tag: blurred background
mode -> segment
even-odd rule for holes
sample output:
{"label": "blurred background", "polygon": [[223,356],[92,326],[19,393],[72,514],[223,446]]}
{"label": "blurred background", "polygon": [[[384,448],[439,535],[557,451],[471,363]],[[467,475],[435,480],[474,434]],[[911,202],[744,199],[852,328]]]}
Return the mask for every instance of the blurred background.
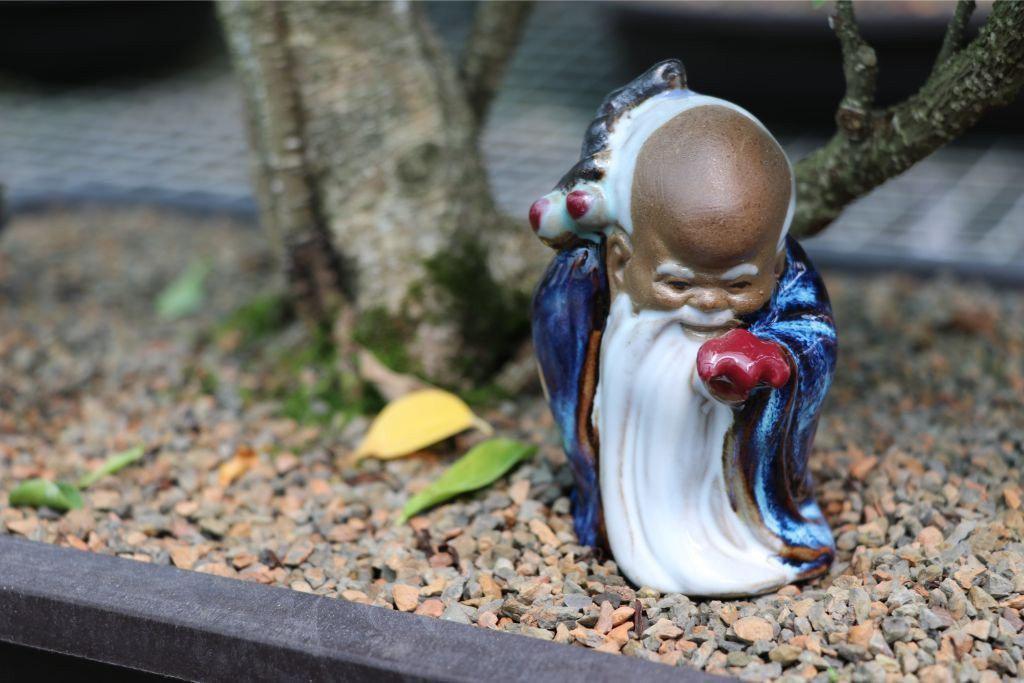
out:
{"label": "blurred background", "polygon": [[[21,212],[68,202],[156,204],[255,217],[255,203],[250,185],[241,91],[233,78],[211,3],[31,2],[0,4],[0,181],[7,186],[8,209]],[[602,96],[657,61],[673,55],[684,59],[693,89],[734,101],[755,113],[776,133],[795,162],[832,134],[834,110],[844,90],[838,45],[827,23],[829,6],[802,0],[795,2],[550,2],[537,5],[489,118],[482,141],[489,174],[500,205],[515,216],[524,216],[531,201],[547,191],[576,158],[582,134]],[[1024,116],[1022,102],[989,114],[965,137],[848,208],[838,222],[807,246],[823,265],[924,271],[946,269],[1003,280],[1024,281]],[[913,92],[927,76],[953,6],[946,2],[888,2],[858,4],[858,18],[865,36],[880,56],[879,104],[891,103]],[[473,2],[430,2],[429,16],[448,47],[457,55],[470,29]],[[988,13],[982,2],[971,23],[975,28]]]}

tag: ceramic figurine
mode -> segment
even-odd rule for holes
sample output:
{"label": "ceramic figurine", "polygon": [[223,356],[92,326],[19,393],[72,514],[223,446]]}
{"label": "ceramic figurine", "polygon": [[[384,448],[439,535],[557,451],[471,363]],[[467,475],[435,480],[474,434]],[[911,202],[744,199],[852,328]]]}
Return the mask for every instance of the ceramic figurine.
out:
{"label": "ceramic figurine", "polygon": [[825,572],[834,554],[833,536],[812,494],[807,462],[821,405],[830,384],[836,353],[835,331],[826,289],[801,247],[786,235],[796,207],[793,171],[780,145],[753,115],[734,104],[688,90],[680,61],[665,61],[607,97],[585,134],[581,158],[552,191],[532,205],[529,218],[536,234],[557,252],[536,291],[532,310],[534,342],[544,388],[575,477],[574,522],[581,543],[606,547],[632,582],[664,591],[709,596],[752,595]]}

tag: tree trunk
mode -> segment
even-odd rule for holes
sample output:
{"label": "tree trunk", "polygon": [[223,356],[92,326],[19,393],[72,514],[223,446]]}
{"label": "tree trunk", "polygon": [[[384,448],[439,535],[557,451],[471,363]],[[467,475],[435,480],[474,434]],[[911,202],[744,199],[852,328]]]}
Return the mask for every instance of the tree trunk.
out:
{"label": "tree trunk", "polygon": [[519,245],[533,244],[528,231],[509,224],[495,208],[477,145],[475,115],[454,64],[440,46],[415,2],[245,2],[226,0],[218,6],[236,67],[245,88],[257,191],[261,199],[261,220],[283,252],[293,290],[309,317],[322,322],[337,314],[341,307],[352,307],[358,322],[351,334],[378,339],[385,333],[406,337],[404,346],[402,367],[446,382],[482,378],[498,369],[525,334],[528,254]]}

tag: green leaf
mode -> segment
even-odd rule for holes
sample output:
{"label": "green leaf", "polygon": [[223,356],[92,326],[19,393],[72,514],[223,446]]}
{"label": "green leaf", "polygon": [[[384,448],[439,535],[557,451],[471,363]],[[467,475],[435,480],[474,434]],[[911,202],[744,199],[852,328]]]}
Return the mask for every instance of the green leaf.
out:
{"label": "green leaf", "polygon": [[85,489],[92,485],[105,476],[115,473],[134,462],[140,459],[145,453],[145,447],[140,445],[109,457],[96,469],[82,476],[79,480],[77,485],[79,489]]}
{"label": "green leaf", "polygon": [[159,317],[165,320],[174,320],[194,313],[200,309],[205,298],[204,287],[205,280],[211,269],[209,263],[203,260],[194,260],[171,284],[167,286],[159,296],[156,303],[156,310]]}
{"label": "green leaf", "polygon": [[83,501],[81,495],[74,486],[61,482],[56,483],[40,478],[36,478],[21,483],[9,493],[9,504],[13,506],[46,507],[62,511],[83,508]]}
{"label": "green leaf", "polygon": [[452,465],[435,481],[425,489],[410,498],[403,509],[399,522],[401,524],[420,512],[463,493],[469,492],[491,484],[517,464],[531,457],[538,450],[535,446],[504,438],[496,438],[478,444]]}

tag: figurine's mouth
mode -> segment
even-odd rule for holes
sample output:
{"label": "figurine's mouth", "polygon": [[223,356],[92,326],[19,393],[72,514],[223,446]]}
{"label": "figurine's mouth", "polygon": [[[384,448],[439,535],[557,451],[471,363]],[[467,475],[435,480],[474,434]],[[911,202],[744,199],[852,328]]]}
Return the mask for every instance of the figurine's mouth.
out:
{"label": "figurine's mouth", "polygon": [[710,313],[685,304],[679,311],[678,322],[686,329],[691,331],[705,334],[720,331],[725,331],[738,325],[738,321],[731,310],[721,310]]}
{"label": "figurine's mouth", "polygon": [[695,325],[681,324],[680,326],[686,335],[692,339],[701,340],[708,340],[723,336],[738,325],[738,321],[733,321],[732,323],[724,325],[709,326],[705,325]]}
{"label": "figurine's mouth", "polygon": [[707,324],[684,322],[680,322],[681,326],[689,330],[700,332],[705,332],[724,331],[732,329],[737,326],[738,321],[733,319],[723,324]]}

